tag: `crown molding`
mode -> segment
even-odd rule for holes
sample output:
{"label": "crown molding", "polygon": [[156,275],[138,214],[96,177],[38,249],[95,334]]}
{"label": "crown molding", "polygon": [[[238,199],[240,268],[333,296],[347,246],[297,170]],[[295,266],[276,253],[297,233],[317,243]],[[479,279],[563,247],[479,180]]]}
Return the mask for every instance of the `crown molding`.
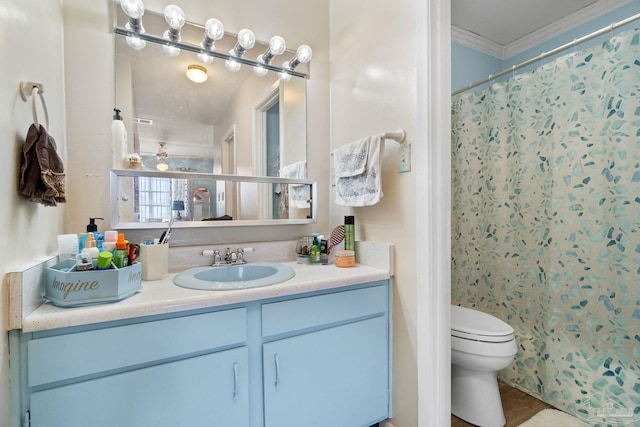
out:
{"label": "crown molding", "polygon": [[531,33],[504,46],[504,55],[503,59],[516,55],[563,33],[568,30],[584,24],[591,20],[626,4],[632,0],[608,0],[593,3],[560,20],[539,29]]}
{"label": "crown molding", "polygon": [[472,32],[453,26],[451,28],[451,34],[452,40],[485,53],[503,60],[522,52],[576,27],[585,23],[632,1],[633,0],[607,0],[605,1],[599,1],[583,8],[570,15],[531,33],[506,45],[501,45]]}
{"label": "crown molding", "polygon": [[473,32],[468,31],[453,25],[451,27],[451,40],[459,43],[498,58],[503,59],[504,51],[504,47],[501,45]]}

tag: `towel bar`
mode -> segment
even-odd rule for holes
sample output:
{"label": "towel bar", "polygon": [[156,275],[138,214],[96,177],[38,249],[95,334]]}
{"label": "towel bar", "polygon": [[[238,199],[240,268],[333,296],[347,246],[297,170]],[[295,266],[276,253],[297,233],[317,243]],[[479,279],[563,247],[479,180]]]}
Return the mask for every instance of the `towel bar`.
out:
{"label": "towel bar", "polygon": [[406,137],[406,131],[403,129],[399,129],[399,130],[395,132],[385,133],[383,136],[384,139],[391,139],[396,141],[396,142],[400,143],[404,142],[404,141]]}

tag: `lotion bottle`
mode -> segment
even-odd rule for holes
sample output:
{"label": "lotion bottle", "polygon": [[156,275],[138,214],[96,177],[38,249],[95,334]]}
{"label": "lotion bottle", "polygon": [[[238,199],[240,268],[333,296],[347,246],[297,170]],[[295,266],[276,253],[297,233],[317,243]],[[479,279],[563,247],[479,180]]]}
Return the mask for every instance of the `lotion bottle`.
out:
{"label": "lotion bottle", "polygon": [[114,112],[115,112],[111,126],[112,142],[113,155],[112,164],[112,168],[120,169],[124,167],[124,163],[128,153],[127,132],[123,121],[119,109],[114,108]]}
{"label": "lotion bottle", "polygon": [[88,233],[84,248],[83,249],[80,256],[87,259],[93,260],[97,260],[100,252],[96,246],[96,242],[93,233]]}

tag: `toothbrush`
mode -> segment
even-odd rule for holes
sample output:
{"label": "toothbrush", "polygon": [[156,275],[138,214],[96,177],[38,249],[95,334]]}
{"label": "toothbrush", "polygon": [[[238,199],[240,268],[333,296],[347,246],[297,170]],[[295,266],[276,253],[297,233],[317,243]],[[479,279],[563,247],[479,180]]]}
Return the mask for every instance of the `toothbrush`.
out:
{"label": "toothbrush", "polygon": [[174,218],[171,218],[167,230],[163,232],[163,233],[160,238],[159,243],[159,244],[163,244],[167,243],[169,239],[171,234],[171,230],[174,220]]}

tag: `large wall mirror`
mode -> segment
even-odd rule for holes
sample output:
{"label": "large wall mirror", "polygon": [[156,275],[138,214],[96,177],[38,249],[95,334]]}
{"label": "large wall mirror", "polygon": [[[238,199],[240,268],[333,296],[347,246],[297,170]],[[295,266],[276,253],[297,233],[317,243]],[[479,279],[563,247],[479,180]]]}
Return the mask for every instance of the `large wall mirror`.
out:
{"label": "large wall mirror", "polygon": [[[294,75],[287,83],[281,80],[278,72],[270,71],[263,77],[256,75],[252,66],[241,64],[240,71],[232,72],[226,68],[224,59],[216,58],[210,63],[202,62],[196,53],[183,50],[176,56],[167,55],[167,45],[150,42],[142,49],[137,50],[127,45],[125,36],[115,33],[115,107],[120,110],[129,134],[129,150],[141,154],[145,169],[156,168],[158,152],[165,151],[169,171],[181,171],[254,176],[281,176],[282,167],[306,160],[306,79]],[[146,10],[142,18],[146,35],[156,35],[161,39],[168,26],[162,14]],[[181,30],[181,43],[199,47],[205,30],[202,25],[187,22]],[[227,33],[215,43],[215,51],[227,53],[235,46],[236,35]],[[193,65],[205,68],[207,80],[197,84],[187,78],[186,71]],[[253,61],[268,48],[268,43],[256,41],[255,46],[246,51],[243,58]],[[125,28],[127,19],[118,2],[114,2],[115,28]],[[273,64],[280,63],[295,53],[295,48],[274,59]],[[301,64],[295,71],[307,72],[307,64]]]}
{"label": "large wall mirror", "polygon": [[[112,227],[117,228],[157,228],[173,217],[177,227],[279,224],[294,224],[314,222],[316,217],[313,205],[314,182],[306,178],[306,78],[310,69],[305,61],[297,62],[299,54],[295,49],[288,49],[264,67],[264,73],[255,73],[260,56],[269,48],[269,43],[258,41],[238,59],[239,70],[230,70],[226,61],[241,37],[227,32],[215,42],[207,57],[202,56],[205,26],[187,21],[180,31],[180,38],[169,43],[163,36],[169,27],[163,13],[145,10],[141,20],[145,33],[134,33],[118,1],[113,1],[115,53],[114,63],[115,87],[115,107],[119,109],[128,134],[128,152],[140,154],[142,163],[125,170],[127,163],[114,158],[111,182]],[[187,71],[194,68],[205,73],[206,79],[199,83],[188,78]],[[284,61],[297,64],[291,69],[285,68]],[[134,48],[141,39],[145,48]]]}
{"label": "large wall mirror", "polygon": [[315,181],[283,178],[254,177],[176,172],[142,171],[128,169],[124,170],[112,170],[110,175],[112,228],[120,229],[164,228],[172,218],[175,228],[190,227],[295,224],[305,224],[315,222],[317,215],[317,189]]}

